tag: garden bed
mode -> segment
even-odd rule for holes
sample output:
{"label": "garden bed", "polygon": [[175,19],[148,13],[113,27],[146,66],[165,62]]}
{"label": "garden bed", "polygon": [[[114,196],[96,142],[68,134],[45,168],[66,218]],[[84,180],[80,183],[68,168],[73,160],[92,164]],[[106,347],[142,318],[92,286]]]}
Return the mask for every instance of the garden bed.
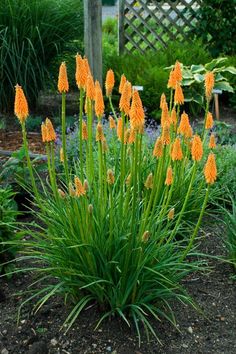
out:
{"label": "garden bed", "polygon": [[[206,317],[184,305],[174,304],[174,310],[176,314],[178,330],[172,327],[165,321],[154,324],[163,346],[151,338],[150,343],[148,343],[143,332],[141,347],[138,346],[138,341],[134,329],[130,329],[119,320],[113,319],[105,322],[96,332],[94,329],[99,318],[96,305],[90,307],[84,311],[71,330],[65,335],[59,330],[68,313],[68,309],[64,305],[62,299],[58,298],[48,302],[36,315],[31,315],[32,305],[27,305],[23,310],[19,325],[16,325],[17,310],[22,298],[22,292],[26,290],[33,279],[33,274],[29,273],[23,275],[16,276],[8,282],[0,280],[4,295],[1,294],[0,311],[1,315],[0,326],[0,353],[33,353],[37,354],[56,353],[87,353],[140,354],[153,353],[178,354],[197,353],[232,354],[236,352],[235,334],[236,330],[236,293],[235,284],[230,278],[232,270],[229,264],[213,259],[208,262],[212,267],[211,271],[204,274],[194,274],[185,281],[186,288],[203,311]],[[222,237],[224,230],[220,224],[213,223],[210,227],[205,224],[201,246],[201,250],[210,255],[222,255]]]}

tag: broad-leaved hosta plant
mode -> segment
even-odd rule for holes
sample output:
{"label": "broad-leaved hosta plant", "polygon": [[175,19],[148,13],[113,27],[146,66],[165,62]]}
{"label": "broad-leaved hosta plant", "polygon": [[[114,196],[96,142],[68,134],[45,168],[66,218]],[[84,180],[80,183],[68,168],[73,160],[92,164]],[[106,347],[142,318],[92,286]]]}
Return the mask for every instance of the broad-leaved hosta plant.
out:
{"label": "broad-leaved hosta plant", "polygon": [[[55,168],[55,158],[54,145],[56,135],[51,121],[47,118],[42,126],[42,139],[46,146],[48,161],[48,177],[46,182],[41,181],[40,189],[35,182],[35,173],[28,156],[27,160],[31,178],[32,189],[38,209],[35,216],[41,220],[37,233],[33,231],[31,239],[24,243],[24,258],[33,258],[40,265],[36,270],[41,277],[42,289],[35,292],[30,299],[37,298],[36,311],[53,295],[60,294],[73,306],[64,326],[69,329],[79,315],[89,304],[99,309],[101,316],[98,324],[114,315],[120,316],[129,326],[133,324],[140,338],[142,328],[157,336],[149,318],[166,318],[175,324],[174,314],[169,303],[174,299],[188,303],[192,302],[180,284],[181,279],[190,272],[200,267],[199,261],[185,261],[188,254],[194,255],[193,246],[207,202],[210,186],[215,182],[217,173],[214,152],[215,142],[213,134],[209,139],[209,131],[213,124],[212,114],[208,110],[214,83],[214,75],[210,72],[205,75],[205,94],[206,106],[204,131],[201,136],[194,135],[187,113],[183,110],[184,96],[181,84],[182,80],[181,64],[177,62],[170,74],[168,85],[171,91],[169,104],[163,94],[160,102],[161,116],[161,135],[157,136],[153,151],[148,151],[143,139],[145,132],[145,114],[139,94],[123,74],[119,87],[120,96],[119,113],[115,112],[112,102],[112,93],[115,83],[113,70],[108,71],[105,86],[106,95],[114,115],[108,119],[113,135],[112,147],[107,143],[102,121],[104,114],[104,102],[102,89],[98,81],[94,82],[87,59],[77,55],[76,60],[77,65],[75,78],[80,92],[78,141],[79,147],[79,155],[75,162],[75,174],[72,174],[67,158],[66,125],[66,94],[69,90],[65,63],[61,64],[58,83],[58,89],[62,99],[62,148],[59,155],[65,173],[59,175]],[[28,114],[27,102],[21,87],[16,85],[15,113],[21,123],[24,143],[27,150],[27,141],[25,124]],[[194,195],[197,200],[199,194],[203,195],[197,221],[186,230],[185,216],[191,212],[188,201]]]}

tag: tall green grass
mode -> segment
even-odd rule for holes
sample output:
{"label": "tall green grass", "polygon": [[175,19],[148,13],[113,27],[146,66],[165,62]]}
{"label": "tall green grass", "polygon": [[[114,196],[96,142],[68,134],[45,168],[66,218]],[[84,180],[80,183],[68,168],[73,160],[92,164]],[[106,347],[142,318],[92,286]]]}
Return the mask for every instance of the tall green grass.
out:
{"label": "tall green grass", "polygon": [[40,90],[44,87],[46,79],[49,74],[48,70],[49,66],[58,54],[62,53],[66,45],[73,40],[81,40],[83,36],[83,21],[82,0],[77,0],[1,0],[0,5],[0,112],[10,112],[13,106],[14,86],[18,83],[26,88],[27,95],[31,104],[34,104]]}

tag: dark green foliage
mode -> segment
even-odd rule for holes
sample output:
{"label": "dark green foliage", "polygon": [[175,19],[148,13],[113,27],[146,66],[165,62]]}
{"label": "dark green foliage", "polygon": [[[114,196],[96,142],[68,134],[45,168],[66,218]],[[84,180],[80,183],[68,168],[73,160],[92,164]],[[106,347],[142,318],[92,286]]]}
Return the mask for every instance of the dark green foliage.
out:
{"label": "dark green foliage", "polygon": [[116,0],[102,0],[102,5],[105,5],[114,6],[116,2]]}
{"label": "dark green foliage", "polygon": [[14,259],[16,251],[16,247],[7,242],[11,241],[16,240],[17,236],[14,231],[15,229],[15,223],[16,217],[18,213],[16,204],[14,201],[14,193],[9,189],[0,189],[0,275],[6,273],[10,271],[12,267],[11,263],[6,263]]}
{"label": "dark green foliage", "polygon": [[[113,68],[117,82],[119,81],[122,73],[125,73],[126,77],[134,85],[140,85],[144,87],[144,91],[141,92],[141,97],[148,114],[155,118],[159,118],[159,103],[161,94],[164,92],[168,95],[167,84],[169,73],[165,68],[173,64],[177,59],[185,65],[198,64],[204,64],[211,60],[211,57],[200,41],[193,44],[184,44],[174,43],[170,44],[168,48],[155,52],[149,52],[145,55],[137,53],[118,56],[116,52],[116,48],[114,44],[115,35],[111,34],[107,36],[107,40],[104,44],[105,48],[104,53],[104,76],[108,69]],[[115,90],[113,94],[118,94]],[[115,103],[115,97],[113,97],[114,101]]]}
{"label": "dark green foliage", "polygon": [[82,1],[70,0],[1,0],[0,5],[0,107],[0,111],[12,111],[14,92],[14,87],[17,83],[23,86],[27,96],[32,104],[34,103],[40,89],[44,88],[45,81],[49,74],[48,71],[49,66],[55,58],[58,53],[62,53],[68,43],[74,40],[81,40],[83,37],[83,28]]}
{"label": "dark green foliage", "polygon": [[221,54],[227,54],[234,55],[236,51],[236,0],[204,0],[199,8],[197,16],[199,20],[195,31],[196,31],[197,36],[202,38],[203,42],[207,45],[213,56],[218,56]]}

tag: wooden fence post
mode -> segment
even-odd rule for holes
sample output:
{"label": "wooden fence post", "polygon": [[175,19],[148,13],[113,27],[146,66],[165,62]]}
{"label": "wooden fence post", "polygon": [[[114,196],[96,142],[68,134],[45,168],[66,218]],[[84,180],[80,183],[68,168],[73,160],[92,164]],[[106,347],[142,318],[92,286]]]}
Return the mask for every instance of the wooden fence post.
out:
{"label": "wooden fence post", "polygon": [[119,54],[123,54],[121,53],[123,52],[125,47],[124,24],[124,8],[125,0],[119,0],[119,4],[118,21],[118,41],[119,45],[118,48]]}
{"label": "wooden fence post", "polygon": [[85,54],[87,58],[88,58],[92,73],[93,73],[94,79],[99,81],[102,86],[102,1],[100,0],[93,1],[89,0],[84,0],[84,32]]}

